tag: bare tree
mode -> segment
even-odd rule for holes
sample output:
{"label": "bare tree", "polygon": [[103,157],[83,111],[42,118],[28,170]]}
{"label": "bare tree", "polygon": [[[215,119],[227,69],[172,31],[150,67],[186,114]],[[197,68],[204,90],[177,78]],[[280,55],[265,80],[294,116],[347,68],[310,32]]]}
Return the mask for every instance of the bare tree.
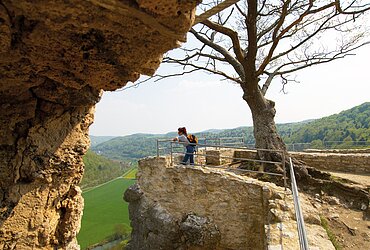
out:
{"label": "bare tree", "polygon": [[[180,72],[169,75],[156,75],[160,79],[202,71],[217,75],[240,85],[243,92],[243,98],[249,106],[252,113],[255,139],[257,148],[286,150],[285,145],[277,132],[274,120],[275,112],[274,102],[264,97],[274,79],[280,79],[283,88],[290,81],[294,81],[295,72],[311,66],[330,62],[353,54],[354,50],[369,43],[369,21],[365,15],[370,9],[370,2],[364,3],[359,0],[248,0],[238,2],[231,7],[205,20],[196,20],[197,24],[189,31],[199,43],[193,47],[190,43],[181,48],[183,54],[174,56],[169,55],[165,58],[164,62],[183,66]],[[223,1],[208,1],[200,7],[207,8],[216,6]],[[261,158],[267,159],[272,158],[271,154],[260,154]]]}

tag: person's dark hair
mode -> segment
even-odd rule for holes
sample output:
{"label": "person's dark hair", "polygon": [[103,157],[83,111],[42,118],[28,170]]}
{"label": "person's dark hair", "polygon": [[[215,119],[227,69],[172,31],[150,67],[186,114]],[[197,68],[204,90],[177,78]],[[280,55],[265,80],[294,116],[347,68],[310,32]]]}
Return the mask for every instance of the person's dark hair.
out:
{"label": "person's dark hair", "polygon": [[187,132],[185,127],[180,127],[179,129],[178,127],[178,132],[180,132],[186,135],[187,135]]}

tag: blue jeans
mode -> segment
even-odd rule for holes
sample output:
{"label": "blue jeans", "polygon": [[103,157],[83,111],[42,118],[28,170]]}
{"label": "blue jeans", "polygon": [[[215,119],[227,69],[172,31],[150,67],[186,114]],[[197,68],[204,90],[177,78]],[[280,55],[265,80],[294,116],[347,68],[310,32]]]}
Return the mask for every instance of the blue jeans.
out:
{"label": "blue jeans", "polygon": [[188,160],[190,159],[190,164],[193,165],[194,165],[194,157],[195,147],[190,145],[186,146],[186,153],[184,157],[182,162],[180,163],[186,165]]}

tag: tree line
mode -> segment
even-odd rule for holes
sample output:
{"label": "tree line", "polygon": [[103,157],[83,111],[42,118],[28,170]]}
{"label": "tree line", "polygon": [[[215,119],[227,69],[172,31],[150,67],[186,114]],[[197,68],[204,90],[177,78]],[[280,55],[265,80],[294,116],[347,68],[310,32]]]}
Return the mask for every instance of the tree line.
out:
{"label": "tree line", "polygon": [[[286,144],[299,143],[308,143],[317,148],[329,147],[342,148],[350,148],[365,145],[370,145],[370,102],[368,102],[348,110],[330,116],[315,120],[310,120],[296,123],[278,124],[277,128],[281,136]],[[156,155],[156,140],[173,138],[177,133],[174,132],[160,135],[148,134],[137,134],[121,137],[117,137],[92,147],[92,150],[111,159],[135,162],[139,159],[147,156]],[[239,127],[239,128],[219,130],[212,130],[198,133],[194,133],[199,137],[216,138],[239,137],[243,137],[245,145],[255,144],[253,133],[253,127]],[[325,144],[325,142],[336,142],[338,143]]]}

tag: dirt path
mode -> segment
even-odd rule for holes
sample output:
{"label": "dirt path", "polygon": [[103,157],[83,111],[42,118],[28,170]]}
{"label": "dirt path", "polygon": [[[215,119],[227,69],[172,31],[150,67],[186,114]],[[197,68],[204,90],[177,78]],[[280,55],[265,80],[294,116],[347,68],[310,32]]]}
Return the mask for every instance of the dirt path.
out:
{"label": "dirt path", "polygon": [[333,206],[326,204],[321,207],[321,215],[324,216],[327,221],[331,232],[334,236],[335,240],[336,249],[351,250],[364,250],[370,249],[370,221],[363,220],[363,215],[362,211],[356,211],[349,209],[347,209],[340,205]]}
{"label": "dirt path", "polygon": [[[336,249],[349,250],[366,250],[370,249],[370,221],[365,219],[363,211],[350,209],[345,205],[340,203],[340,201],[334,197],[325,195],[313,200],[313,202],[320,212],[321,216],[328,222],[326,228],[329,228],[336,245]],[[346,179],[356,184],[350,184],[361,188],[370,189],[370,175],[362,175],[339,172],[328,172],[335,177]]]}
{"label": "dirt path", "polygon": [[344,178],[357,183],[361,184],[365,186],[370,187],[370,174],[366,175],[362,175],[354,174],[339,172],[328,172],[331,174],[338,177]]}

